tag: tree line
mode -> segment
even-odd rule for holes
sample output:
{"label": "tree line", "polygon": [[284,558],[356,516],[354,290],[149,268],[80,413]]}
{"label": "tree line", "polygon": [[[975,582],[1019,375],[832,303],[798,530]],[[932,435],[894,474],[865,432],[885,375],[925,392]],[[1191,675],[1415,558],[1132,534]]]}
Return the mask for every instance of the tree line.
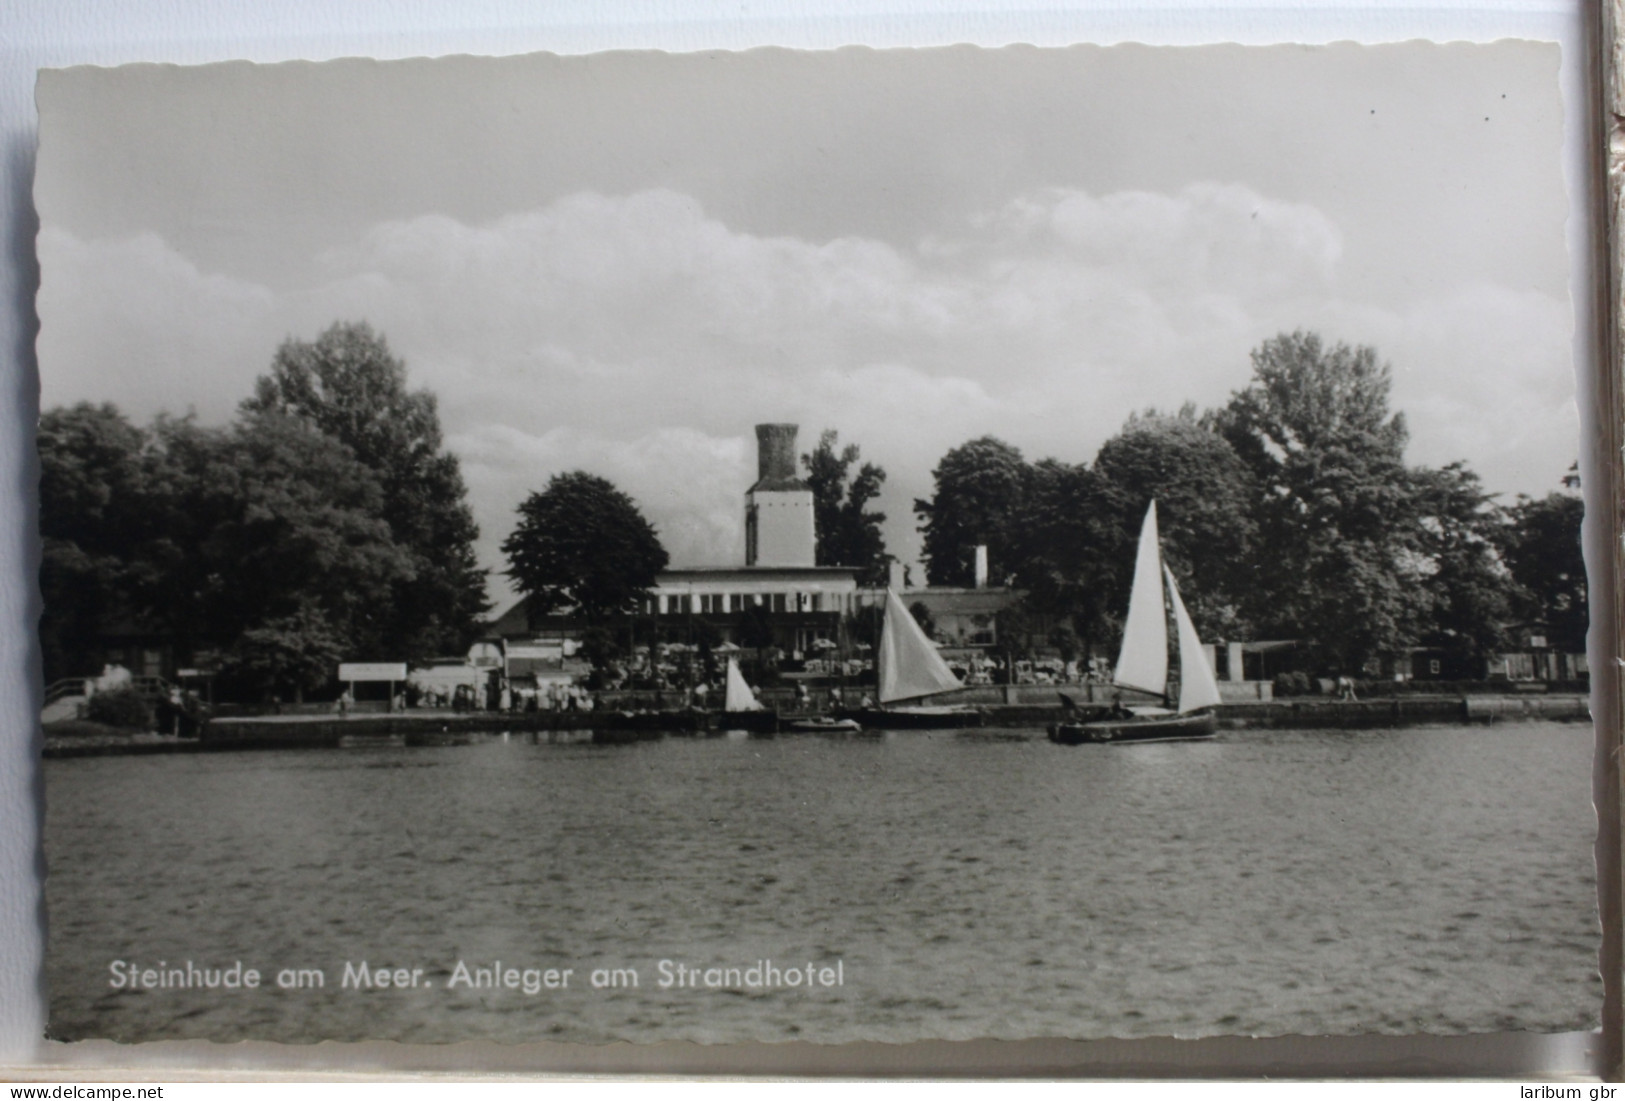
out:
{"label": "tree line", "polygon": [[[1547,496],[1500,506],[1464,462],[1431,469],[1406,463],[1406,420],[1390,405],[1392,374],[1372,348],[1327,343],[1301,330],[1267,340],[1252,353],[1252,378],[1219,409],[1138,412],[1086,463],[1026,459],[1017,448],[988,435],[951,449],[935,467],[933,496],[914,502],[929,585],[972,585],[975,547],[986,545],[995,583],[1024,590],[1024,603],[1006,613],[1003,635],[1027,638],[1037,626],[1062,653],[1111,653],[1120,636],[1140,520],[1153,497],[1159,503],[1165,559],[1178,578],[1199,631],[1208,639],[1293,639],[1317,670],[1359,672],[1414,646],[1436,647],[1471,663],[1510,645],[1515,628],[1525,625],[1565,652],[1584,650],[1587,593],[1580,544],[1582,506],[1573,474]],[[512,579],[545,610],[575,607],[594,619],[635,608],[667,559],[633,500],[596,475],[577,472],[557,477],[520,507],[521,523],[505,545]],[[814,496],[818,564],[855,567],[863,585],[882,585],[891,559],[880,530],[886,516],[872,509],[887,474],[827,429],[801,463]],[[764,624],[745,623],[752,635],[770,635]]]}
{"label": "tree line", "polygon": [[489,607],[474,550],[476,531],[457,457],[444,450],[434,395],[407,388],[404,366],[365,324],[338,324],[312,342],[286,340],[227,426],[203,427],[192,418],[163,415],[139,427],[113,405],[84,403],[47,411],[39,423],[42,643],[47,678],[84,674],[110,637],[171,640],[178,653],[213,652],[228,695],[298,694],[329,684],[340,660],[409,659],[465,652]]}
{"label": "tree line", "polygon": [[[1463,462],[1436,468],[1407,465],[1405,418],[1390,408],[1391,373],[1370,348],[1326,344],[1312,332],[1277,335],[1252,352],[1252,379],[1218,409],[1138,412],[1086,463],[1026,459],[1016,447],[987,435],[950,450],[935,467],[932,497],[915,501],[928,584],[971,585],[976,545],[987,546],[994,581],[1026,592],[1004,634],[1042,624],[1053,647],[1110,653],[1120,634],[1140,518],[1151,498],[1159,501],[1164,553],[1204,639],[1299,639],[1319,669],[1355,671],[1412,646],[1438,647],[1473,659],[1506,646],[1515,625],[1536,625],[1559,650],[1584,649],[1586,598],[1577,478],[1545,496],[1499,506]],[[366,324],[335,324],[314,341],[286,340],[226,427],[163,415],[141,428],[112,405],[83,403],[46,412],[39,421],[42,637],[47,679],[85,673],[108,638],[164,637],[182,654],[212,650],[225,687],[241,695],[297,694],[329,684],[339,660],[412,659],[463,653],[484,627],[486,573],[474,560],[475,528],[457,458],[444,449],[434,395],[407,387],[405,367]],[[538,613],[567,611],[597,625],[639,606],[669,560],[656,531],[625,492],[591,472],[570,471],[527,496],[504,546],[508,574]],[[883,585],[890,561],[875,504],[887,474],[828,429],[801,461],[814,498],[818,564],[856,567],[863,585]],[[771,638],[770,623],[745,621],[745,634]]]}
{"label": "tree line", "polygon": [[1358,672],[1413,646],[1436,647],[1471,661],[1508,646],[1514,625],[1535,623],[1559,650],[1584,650],[1586,591],[1580,544],[1581,503],[1573,474],[1548,496],[1498,506],[1464,462],[1433,468],[1407,465],[1405,417],[1390,408],[1391,373],[1371,348],[1330,345],[1302,330],[1267,340],[1252,353],[1252,380],[1219,409],[1137,413],[1099,449],[1093,463],[1028,462],[1018,449],[989,435],[950,450],[934,470],[934,496],[916,502],[928,581],[937,586],[970,584],[973,547],[986,544],[996,581],[1026,590],[1025,611],[1047,617],[1063,650],[1078,641],[1107,654],[1120,635],[1140,519],[1153,497],[1158,503],[1164,553],[1204,639],[1298,639],[1318,670]]}
{"label": "tree line", "polygon": [[[47,681],[92,672],[109,646],[170,644],[177,655],[201,655],[217,673],[223,696],[297,698],[330,684],[341,660],[417,660],[464,653],[484,629],[486,572],[475,563],[477,534],[456,456],[444,450],[435,396],[407,387],[405,366],[366,324],[335,324],[313,341],[285,340],[228,425],[206,428],[191,417],[160,416],[140,427],[112,404],[81,403],[48,411],[39,419],[42,641]],[[566,611],[592,624],[636,608],[669,560],[657,534],[630,497],[597,474],[574,471],[556,475],[519,505],[516,527],[502,544],[510,575],[538,614]],[[860,562],[877,582],[887,562],[879,527],[885,516],[868,509],[886,475],[859,455],[829,430],[803,459],[815,497],[820,564]],[[744,623],[744,634],[772,639],[770,623]]]}

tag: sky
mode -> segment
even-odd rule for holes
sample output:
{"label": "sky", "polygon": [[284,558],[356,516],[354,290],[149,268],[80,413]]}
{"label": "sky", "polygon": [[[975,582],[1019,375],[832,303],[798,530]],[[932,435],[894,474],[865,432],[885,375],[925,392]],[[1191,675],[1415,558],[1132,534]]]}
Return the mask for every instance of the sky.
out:
{"label": "sky", "polygon": [[1376,350],[1394,372],[1394,404],[1410,421],[1412,463],[1468,462],[1493,492],[1543,494],[1578,455],[1557,45],[1504,43],[1307,47],[1103,47],[593,55],[63,70],[42,76],[37,177],[41,406],[111,400],[140,422],[164,410],[224,423],[285,339],[312,339],[333,321],[367,320],[406,363],[411,384],[437,394],[448,447],[459,455],[481,533],[480,558],[497,573],[518,502],[557,473],[581,468],[610,478],[639,501],[679,566],[743,561],[743,493],[754,477],[754,423],[798,422],[804,451],[829,427],[886,470],[887,545],[906,560],[919,551],[912,500],[931,494],[931,471],[948,448],[991,433],[1038,457],[1086,463],[1135,410],[1219,405],[1249,381],[1251,348],[1299,327]]}

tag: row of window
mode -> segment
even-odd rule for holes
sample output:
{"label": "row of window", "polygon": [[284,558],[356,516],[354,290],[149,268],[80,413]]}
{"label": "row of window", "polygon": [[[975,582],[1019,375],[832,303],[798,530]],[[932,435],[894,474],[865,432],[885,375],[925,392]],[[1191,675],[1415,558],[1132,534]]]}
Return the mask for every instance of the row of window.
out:
{"label": "row of window", "polygon": [[839,606],[839,595],[813,592],[773,593],[730,593],[662,594],[644,602],[642,610],[645,614],[661,615],[708,614],[738,614],[753,606],[762,606],[775,613],[835,611]]}

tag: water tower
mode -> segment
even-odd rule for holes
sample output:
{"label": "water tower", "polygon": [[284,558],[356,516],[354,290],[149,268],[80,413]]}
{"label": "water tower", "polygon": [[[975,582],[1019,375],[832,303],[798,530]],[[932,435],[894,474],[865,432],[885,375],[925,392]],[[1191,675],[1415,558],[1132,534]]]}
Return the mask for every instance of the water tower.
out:
{"label": "water tower", "polygon": [[765,567],[811,567],[815,565],[816,533],[812,490],[797,474],[796,438],[799,426],[792,424],[762,424],[755,427],[758,443],[758,480],[746,493],[746,565]]}

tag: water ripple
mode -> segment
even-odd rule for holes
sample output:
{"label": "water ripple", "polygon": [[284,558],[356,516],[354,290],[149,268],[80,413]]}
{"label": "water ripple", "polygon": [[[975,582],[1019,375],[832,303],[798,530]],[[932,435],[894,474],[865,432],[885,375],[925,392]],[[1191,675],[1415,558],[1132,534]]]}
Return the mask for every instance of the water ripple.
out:
{"label": "water ripple", "polygon": [[[1595,1027],[1600,1003],[1588,730],[1566,725],[1368,732],[1238,732],[1201,744],[1060,748],[1032,735],[900,734],[874,740],[670,740],[617,747],[494,741],[469,746],[47,761],[51,1031],[56,1038],[344,1040],[867,1040],[1576,1029]],[[106,968],[112,959],[324,969],[323,990],[110,992]],[[842,963],[840,989],[659,990],[655,963],[664,957],[698,967]],[[638,988],[542,992],[445,990],[456,961],[544,968],[637,968]],[[432,990],[337,990],[345,960],[425,967]]]}

